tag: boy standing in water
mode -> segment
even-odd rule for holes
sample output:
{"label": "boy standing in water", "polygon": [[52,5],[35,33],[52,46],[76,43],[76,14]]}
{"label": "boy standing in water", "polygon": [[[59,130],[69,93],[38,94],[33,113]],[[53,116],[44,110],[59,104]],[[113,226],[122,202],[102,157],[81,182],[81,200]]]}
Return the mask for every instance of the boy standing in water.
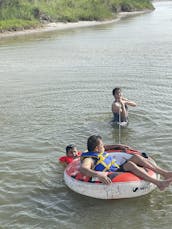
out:
{"label": "boy standing in water", "polygon": [[114,116],[114,120],[112,121],[117,122],[127,122],[128,120],[128,106],[132,106],[135,107],[136,105],[136,103],[123,97],[122,94],[121,89],[119,88],[114,88],[112,92],[113,95],[115,99],[113,103],[112,104],[112,111]]}

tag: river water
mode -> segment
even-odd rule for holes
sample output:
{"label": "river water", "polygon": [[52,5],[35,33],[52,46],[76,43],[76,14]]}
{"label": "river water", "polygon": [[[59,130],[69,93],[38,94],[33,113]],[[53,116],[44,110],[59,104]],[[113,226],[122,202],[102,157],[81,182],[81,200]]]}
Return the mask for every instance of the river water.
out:
{"label": "river water", "polygon": [[[87,138],[93,134],[101,134],[106,144],[121,143],[127,144],[139,150],[147,152],[164,168],[171,169],[172,165],[172,139],[171,135],[172,123],[172,2],[168,2],[155,2],[156,11],[149,13],[125,18],[115,23],[93,27],[72,29],[67,31],[59,31],[4,39],[0,40],[0,146],[0,172],[1,176],[0,195],[0,228],[4,229],[17,228],[29,228],[85,229],[89,228],[102,229],[106,228],[159,229],[170,229],[172,222],[172,186],[162,193],[157,189],[148,195],[132,199],[110,200],[100,200],[79,195],[66,187],[63,178],[63,169],[56,159],[64,154],[65,146],[70,143],[76,143],[79,150],[85,150]],[[129,124],[127,128],[122,128],[120,136],[118,128],[109,124],[112,118],[111,105],[113,98],[111,94],[112,89],[117,86],[122,87],[124,96],[136,102],[138,107],[129,109]]]}

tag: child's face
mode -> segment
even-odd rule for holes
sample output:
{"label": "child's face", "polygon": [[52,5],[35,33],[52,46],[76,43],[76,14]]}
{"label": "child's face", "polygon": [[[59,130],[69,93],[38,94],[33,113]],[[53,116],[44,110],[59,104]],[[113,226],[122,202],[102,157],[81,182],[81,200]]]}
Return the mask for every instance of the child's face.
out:
{"label": "child's face", "polygon": [[103,153],[104,151],[104,144],[102,140],[99,140],[99,144],[96,148],[96,149],[99,153]]}
{"label": "child's face", "polygon": [[73,158],[77,156],[77,148],[75,147],[71,149],[67,152],[67,156]]}
{"label": "child's face", "polygon": [[119,99],[122,95],[121,91],[119,90],[117,91],[116,92],[114,96],[115,98]]}

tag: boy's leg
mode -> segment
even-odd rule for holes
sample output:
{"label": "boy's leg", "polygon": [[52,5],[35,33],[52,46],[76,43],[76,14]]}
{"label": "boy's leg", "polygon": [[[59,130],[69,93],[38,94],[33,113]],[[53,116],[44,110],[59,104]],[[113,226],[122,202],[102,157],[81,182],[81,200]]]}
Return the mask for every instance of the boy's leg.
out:
{"label": "boy's leg", "polygon": [[143,157],[139,155],[135,155],[130,159],[128,160],[130,161],[141,167],[150,169],[155,172],[163,176],[165,179],[172,178],[172,171],[168,171],[161,168],[155,164],[153,164],[150,160]]}
{"label": "boy's leg", "polygon": [[142,168],[138,166],[133,162],[131,161],[129,161],[123,165],[123,167],[125,170],[126,171],[132,172],[132,173],[146,181],[150,182],[158,186],[158,187],[161,191],[165,189],[165,188],[169,186],[172,181],[172,178],[170,179],[165,180],[161,181],[163,180],[158,180],[148,175],[146,171]]}

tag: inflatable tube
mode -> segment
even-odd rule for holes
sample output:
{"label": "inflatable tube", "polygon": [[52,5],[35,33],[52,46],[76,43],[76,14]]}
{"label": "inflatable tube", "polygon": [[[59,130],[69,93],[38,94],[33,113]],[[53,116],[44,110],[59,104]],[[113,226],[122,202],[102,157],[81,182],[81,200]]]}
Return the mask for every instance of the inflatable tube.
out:
{"label": "inflatable tube", "polygon": [[[129,198],[136,197],[148,194],[157,187],[153,184],[143,180],[133,174],[128,172],[118,173],[109,173],[109,177],[112,179],[112,184],[108,185],[101,183],[97,178],[93,178],[87,177],[80,173],[79,169],[80,167],[80,159],[78,158],[68,165],[64,172],[64,179],[67,186],[74,191],[80,194],[91,197],[101,199],[112,199]],[[111,150],[107,152],[112,154],[111,155],[122,157],[126,155],[126,153],[118,151]],[[159,179],[159,175],[152,171],[153,170],[148,170],[148,174],[153,177]],[[127,150],[127,154],[130,157],[131,154],[141,154],[137,151],[133,151]],[[152,162],[156,162],[149,158]]]}
{"label": "inflatable tube", "polygon": [[58,159],[59,163],[64,166],[66,166],[72,162],[73,162],[74,159],[80,157],[81,156],[81,152],[78,151],[76,154],[75,158],[67,156],[63,156],[59,158]]}

